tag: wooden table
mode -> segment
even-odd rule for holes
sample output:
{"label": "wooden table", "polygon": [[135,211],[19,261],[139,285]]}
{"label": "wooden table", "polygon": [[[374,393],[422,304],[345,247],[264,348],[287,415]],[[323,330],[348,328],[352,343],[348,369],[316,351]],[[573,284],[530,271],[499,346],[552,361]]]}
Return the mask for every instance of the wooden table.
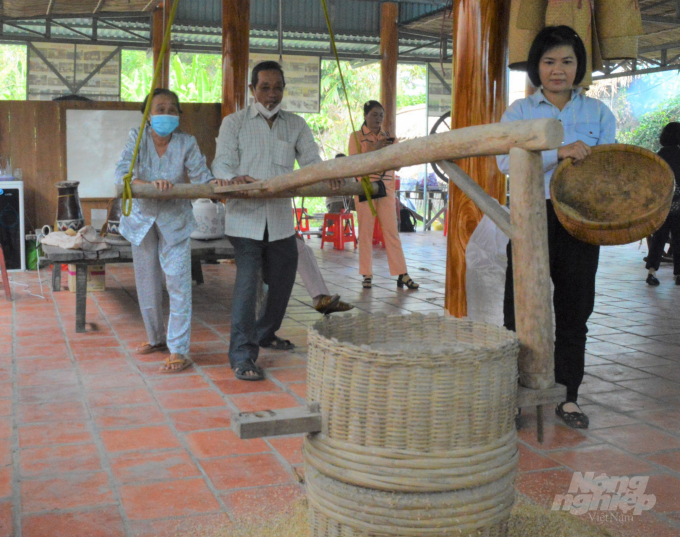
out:
{"label": "wooden table", "polygon": [[[85,332],[86,327],[87,266],[92,265],[102,265],[114,263],[124,263],[132,261],[131,245],[119,246],[113,246],[109,249],[97,252],[65,249],[53,246],[41,245],[45,256],[40,259],[52,264],[52,292],[61,291],[61,264],[76,264],[76,333]],[[201,260],[214,261],[221,259],[230,259],[234,257],[234,248],[226,237],[221,239],[211,240],[201,240],[191,239],[192,271],[192,279],[201,285],[204,281],[201,266]]]}

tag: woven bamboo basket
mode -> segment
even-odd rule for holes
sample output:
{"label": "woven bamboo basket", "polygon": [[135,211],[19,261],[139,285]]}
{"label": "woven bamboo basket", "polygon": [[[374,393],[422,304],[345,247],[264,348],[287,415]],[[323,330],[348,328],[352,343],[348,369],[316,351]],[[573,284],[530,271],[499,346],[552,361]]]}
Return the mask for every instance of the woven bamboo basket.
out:
{"label": "woven bamboo basket", "polygon": [[513,333],[498,327],[450,317],[417,314],[406,316],[349,316],[324,319],[308,331],[308,400],[319,402],[324,420],[322,432],[308,437],[303,448],[309,482],[308,493],[315,537],[393,535],[503,535],[514,497],[512,482],[518,459],[514,418],[516,402],[518,341]]}
{"label": "woven bamboo basket", "polygon": [[573,164],[571,159],[566,159],[559,164],[552,177],[550,185],[550,194],[558,219],[571,235],[587,243],[598,245],[615,245],[635,242],[656,231],[664,222],[670,209],[674,188],[674,175],[667,163],[651,151],[635,146],[620,144],[609,144],[592,147],[592,154],[579,163]]}

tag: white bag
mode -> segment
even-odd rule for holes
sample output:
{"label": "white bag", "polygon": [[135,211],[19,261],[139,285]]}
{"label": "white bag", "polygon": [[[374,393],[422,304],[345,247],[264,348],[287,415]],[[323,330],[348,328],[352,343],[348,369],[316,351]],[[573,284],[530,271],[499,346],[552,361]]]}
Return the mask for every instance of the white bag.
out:
{"label": "white bag", "polygon": [[466,277],[467,315],[469,319],[480,321],[499,326],[503,326],[503,303],[505,283],[505,275],[507,267],[507,256],[506,251],[509,239],[486,214],[480,222],[470,238],[466,251]]}

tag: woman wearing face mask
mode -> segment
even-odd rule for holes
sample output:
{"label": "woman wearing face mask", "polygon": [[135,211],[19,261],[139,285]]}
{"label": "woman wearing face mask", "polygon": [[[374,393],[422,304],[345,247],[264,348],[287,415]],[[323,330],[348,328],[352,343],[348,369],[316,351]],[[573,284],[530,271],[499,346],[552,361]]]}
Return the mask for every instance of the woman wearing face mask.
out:
{"label": "woman wearing face mask", "polygon": [[[382,228],[390,273],[393,276],[398,276],[397,282],[398,288],[418,289],[419,285],[412,280],[408,274],[397,225],[395,196],[394,170],[369,176],[371,181],[384,181],[387,196],[372,201]],[[353,155],[382,149],[396,142],[396,138],[382,129],[385,113],[383,106],[377,101],[371,100],[364,104],[364,123],[359,131],[350,135],[349,142],[349,154]],[[367,200],[360,202],[358,197],[355,197],[359,228],[359,264],[360,272],[363,276],[363,288],[367,289],[372,287],[372,242],[375,220]],[[360,146],[360,152],[357,144],[357,140]]]}
{"label": "woman wearing face mask", "polygon": [[[191,362],[187,356],[189,351],[192,302],[190,235],[195,226],[191,202],[187,200],[134,199],[130,216],[122,216],[120,229],[123,236],[131,242],[139,304],[149,341],[136,348],[138,354],[171,351],[160,371],[167,373],[177,373],[190,366]],[[152,183],[159,191],[171,190],[173,185],[186,182],[185,176],[193,183],[214,182],[214,178],[207,166],[194,137],[178,130],[181,109],[177,94],[166,89],[156,89],[151,96],[150,119],[142,135],[137,161],[134,167],[132,184]],[[115,177],[116,183],[121,184],[130,167],[139,131],[136,127],[131,132],[116,168]],[[166,335],[162,306],[162,272],[165,276],[170,303],[170,314]],[[147,104],[148,95],[142,106],[142,113]]]}
{"label": "woman wearing face mask", "polygon": [[[554,355],[555,361],[555,381],[567,387],[567,399],[556,407],[556,414],[572,428],[587,428],[590,422],[577,403],[578,390],[584,376],[584,358],[588,320],[594,308],[595,283],[600,247],[585,243],[571,236],[558,221],[550,199],[549,185],[552,174],[559,161],[569,157],[577,163],[591,153],[591,146],[615,142],[616,121],[611,111],[601,101],[582,95],[578,86],[586,73],[586,52],[582,40],[574,30],[567,26],[545,27],[536,37],[530,50],[527,65],[528,75],[533,85],[539,89],[532,95],[511,104],[503,116],[501,122],[545,118],[555,118],[561,121],[564,129],[564,141],[561,148],[542,153],[548,225],[548,237],[551,277],[554,284],[553,302],[556,322]],[[512,259],[509,244],[504,303],[504,326],[515,331]],[[497,157],[498,166],[503,173],[509,173],[509,156]]]}

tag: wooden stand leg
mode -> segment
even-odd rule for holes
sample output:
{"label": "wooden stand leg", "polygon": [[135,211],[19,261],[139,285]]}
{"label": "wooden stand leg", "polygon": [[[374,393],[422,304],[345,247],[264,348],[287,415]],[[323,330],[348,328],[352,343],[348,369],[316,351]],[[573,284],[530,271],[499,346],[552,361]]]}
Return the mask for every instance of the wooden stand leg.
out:
{"label": "wooden stand leg", "polygon": [[544,439],[544,405],[540,405],[536,407],[537,413],[537,441],[541,444],[543,443]]}
{"label": "wooden stand leg", "polygon": [[52,291],[57,292],[61,291],[61,263],[52,263]]}
{"label": "wooden stand leg", "polygon": [[87,287],[87,265],[83,264],[76,264],[76,333],[82,333],[86,331],[86,309]]}
{"label": "wooden stand leg", "polygon": [[547,221],[544,181],[541,153],[515,148],[510,150],[510,176],[512,192],[511,209],[512,246],[516,329],[520,342],[519,369],[520,385],[539,390],[554,386],[554,364],[548,244]]}
{"label": "wooden stand leg", "polygon": [[191,264],[192,280],[196,281],[197,285],[200,285],[204,283],[204,280],[202,272],[201,262],[200,258],[193,258],[192,256]]}

